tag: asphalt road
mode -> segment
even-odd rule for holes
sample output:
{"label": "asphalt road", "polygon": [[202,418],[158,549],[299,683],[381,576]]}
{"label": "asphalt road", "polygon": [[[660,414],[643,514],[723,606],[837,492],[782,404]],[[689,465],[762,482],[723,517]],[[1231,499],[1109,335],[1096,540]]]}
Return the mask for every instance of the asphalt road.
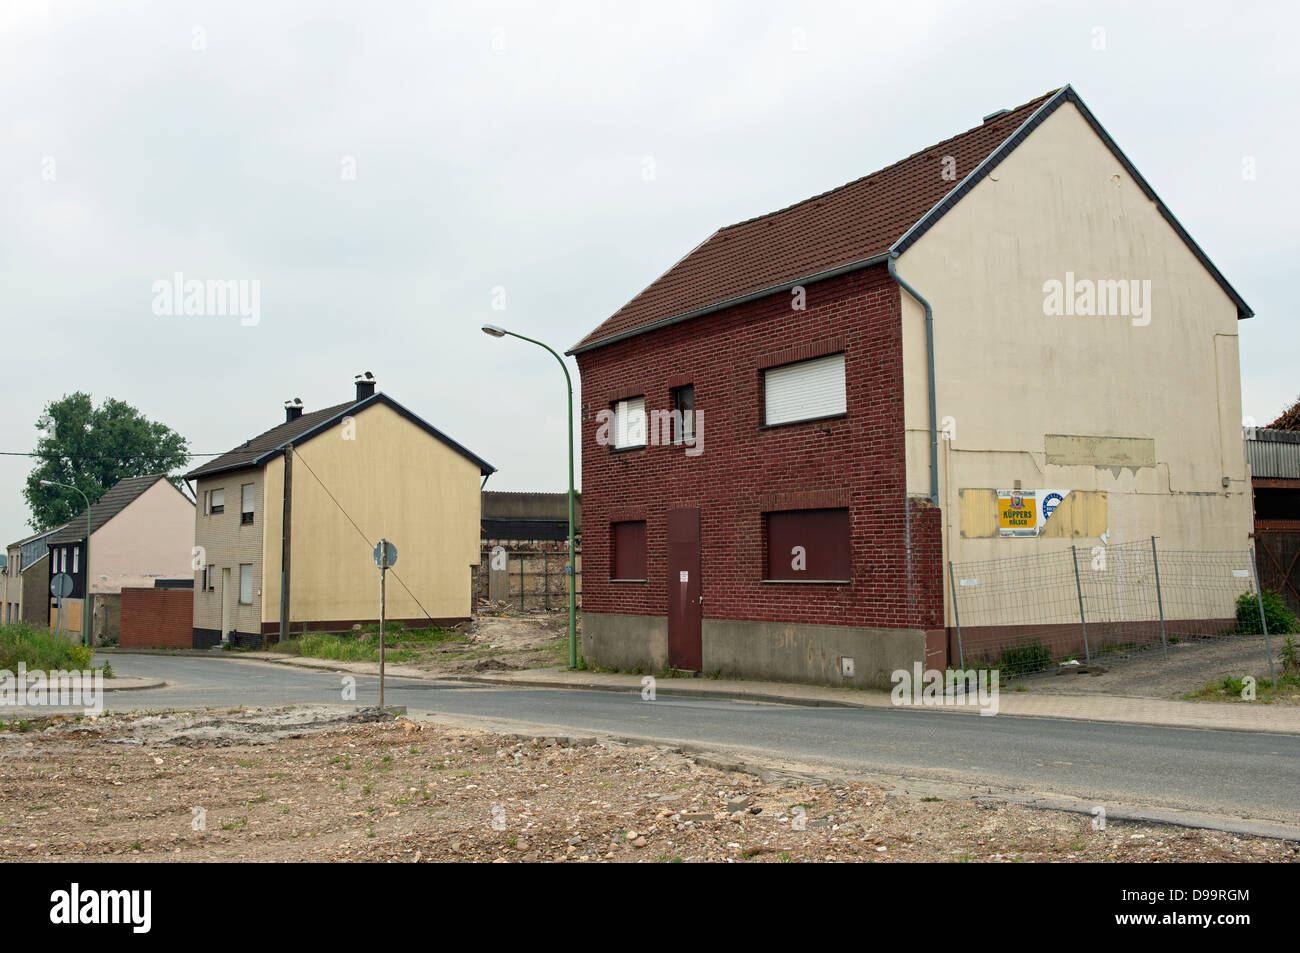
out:
{"label": "asphalt road", "polygon": [[[1300,825],[1300,737],[1001,716],[987,717],[930,710],[818,708],[677,697],[661,694],[651,703],[634,693],[506,687],[389,678],[385,703],[423,712],[552,726],[565,733],[602,732],[739,749],[778,760],[837,765],[866,772],[978,783],[996,790],[1068,795],[1106,803],[1144,805]],[[342,703],[340,674],[235,659],[114,654],[112,661],[116,673],[162,678],[171,684],[161,689],[106,693],[106,707],[115,710]],[[378,678],[357,678],[357,706],[378,704]]]}

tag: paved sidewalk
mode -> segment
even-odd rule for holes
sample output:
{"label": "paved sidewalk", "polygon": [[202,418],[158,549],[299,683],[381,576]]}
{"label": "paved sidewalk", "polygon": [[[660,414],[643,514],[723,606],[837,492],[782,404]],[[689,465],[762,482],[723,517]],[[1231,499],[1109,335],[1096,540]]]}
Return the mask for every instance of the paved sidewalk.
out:
{"label": "paved sidewalk", "polygon": [[[1038,717],[1204,729],[1300,734],[1300,707],[1258,703],[1195,702],[1131,696],[1019,692],[1012,690],[999,693],[998,714],[1020,717]],[[695,678],[657,678],[655,684],[656,694],[719,698],[809,706],[881,708],[894,707],[889,692],[760,681]],[[622,692],[641,692],[643,676],[550,668],[469,675],[435,675],[406,665],[385,665],[386,675],[393,677],[459,681],[516,686],[559,687]],[[377,675],[378,663],[347,662],[291,656],[270,652],[247,652],[236,657],[364,675]],[[975,705],[936,706],[933,711],[976,716],[979,710]]]}

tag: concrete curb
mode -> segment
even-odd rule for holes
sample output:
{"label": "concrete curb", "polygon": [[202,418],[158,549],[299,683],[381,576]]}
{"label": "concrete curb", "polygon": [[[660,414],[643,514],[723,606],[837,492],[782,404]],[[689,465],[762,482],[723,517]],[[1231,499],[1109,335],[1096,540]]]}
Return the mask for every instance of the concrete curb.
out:
{"label": "concrete curb", "polygon": [[166,687],[169,683],[164,680],[137,680],[141,683],[126,685],[114,685],[110,683],[118,679],[109,679],[105,681],[103,691],[110,691],[118,692],[127,691],[139,691]]}

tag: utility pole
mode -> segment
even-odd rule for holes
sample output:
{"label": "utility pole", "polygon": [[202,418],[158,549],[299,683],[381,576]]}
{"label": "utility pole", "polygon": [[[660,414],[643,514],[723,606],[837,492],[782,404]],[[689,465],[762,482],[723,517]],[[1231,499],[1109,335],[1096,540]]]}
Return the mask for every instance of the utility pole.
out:
{"label": "utility pole", "polygon": [[388,546],[386,538],[381,538],[379,545],[380,549],[381,599],[379,618],[379,707],[383,709],[385,702],[385,648],[384,639],[386,600],[386,573],[388,566]]}
{"label": "utility pole", "polygon": [[289,638],[290,613],[291,534],[293,446],[291,442],[285,447],[282,523],[281,584],[279,642],[284,642]]}

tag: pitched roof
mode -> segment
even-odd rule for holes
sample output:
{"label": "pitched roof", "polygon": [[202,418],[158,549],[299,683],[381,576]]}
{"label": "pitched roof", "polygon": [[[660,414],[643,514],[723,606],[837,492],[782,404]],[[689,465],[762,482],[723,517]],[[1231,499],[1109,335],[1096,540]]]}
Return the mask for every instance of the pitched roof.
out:
{"label": "pitched roof", "polygon": [[[166,479],[165,475],[157,474],[147,476],[127,478],[120,481],[104,493],[89,509],[89,531],[92,535],[158,482]],[[87,529],[87,511],[83,511],[48,538],[48,543],[53,544],[85,540]]]}
{"label": "pitched roof", "polygon": [[[1068,84],[1013,109],[989,116],[983,124],[923,150],[881,170],[778,211],[719,229],[568,351],[575,354],[750,299],[880,262],[902,253],[980,181],[1061,104],[1072,102],[1238,307],[1239,317],[1251,317],[1251,310],[1174,217]],[[938,173],[949,155],[955,161],[957,180],[946,179]]]}
{"label": "pitched roof", "polygon": [[358,401],[352,401],[302,415],[294,420],[284,422],[186,474],[186,479],[194,479],[233,470],[262,466],[271,459],[281,454],[289,443],[299,444],[341,423],[343,419],[376,404],[383,404],[414,423],[429,434],[478,466],[482,474],[494,473],[496,468],[429,424],[394,400],[379,392]]}

